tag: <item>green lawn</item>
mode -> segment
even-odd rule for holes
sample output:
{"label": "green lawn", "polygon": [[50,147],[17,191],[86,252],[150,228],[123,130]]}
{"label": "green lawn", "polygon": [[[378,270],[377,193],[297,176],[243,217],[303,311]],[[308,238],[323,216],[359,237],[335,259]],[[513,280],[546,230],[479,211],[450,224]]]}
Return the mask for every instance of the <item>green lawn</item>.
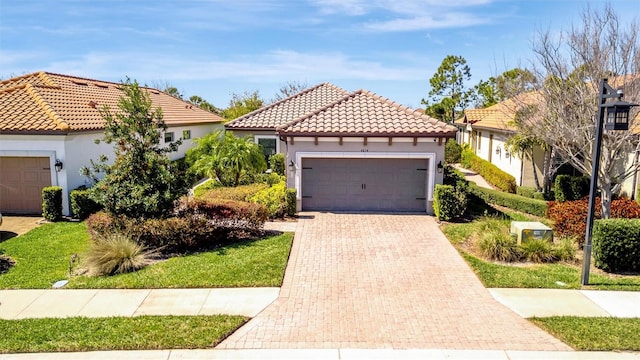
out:
{"label": "green lawn", "polygon": [[539,326],[546,331],[555,336],[576,350],[595,351],[640,351],[640,319],[636,318],[631,319],[623,318],[595,318],[573,317],[564,316],[562,317],[530,318],[529,320]]}
{"label": "green lawn", "polygon": [[[502,265],[483,260],[464,249],[463,244],[468,238],[479,231],[479,220],[466,223],[452,223],[441,226],[442,231],[457,248],[467,262],[485,286],[491,288],[553,288],[576,289],[580,288],[581,265],[561,263],[526,265],[521,264],[509,265]],[[640,276],[620,276],[604,274],[599,274],[591,272],[589,289],[640,291]],[[523,220],[520,216],[519,220]]]}
{"label": "green lawn", "polygon": [[0,328],[3,334],[0,338],[0,353],[45,352],[74,352],[98,350],[135,350],[212,348],[249,319],[240,316],[216,315],[214,316],[154,316],[95,318],[35,319],[13,320],[0,320]]}
{"label": "green lawn", "polygon": [[[96,277],[76,276],[72,277],[67,287],[72,288],[172,288],[280,286],[281,284],[293,237],[291,232],[259,240],[240,243],[206,252],[171,258],[150,266],[137,272],[107,277]],[[61,223],[47,224],[35,229],[24,235],[10,239],[0,244],[0,249],[17,261],[16,265],[7,273],[0,275],[0,288],[7,289],[30,288],[50,288],[54,282],[68,277],[69,258],[77,252],[82,262],[83,252],[88,248],[89,240],[84,223]]]}

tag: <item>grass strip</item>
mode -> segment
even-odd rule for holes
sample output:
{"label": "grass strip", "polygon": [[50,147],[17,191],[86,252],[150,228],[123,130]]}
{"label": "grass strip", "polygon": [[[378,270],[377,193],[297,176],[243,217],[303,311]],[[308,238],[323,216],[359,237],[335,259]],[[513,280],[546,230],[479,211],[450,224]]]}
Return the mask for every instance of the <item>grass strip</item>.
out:
{"label": "grass strip", "polygon": [[0,338],[0,353],[47,352],[72,352],[106,350],[196,349],[212,348],[249,319],[240,316],[216,315],[214,316],[150,316],[128,317],[90,318],[81,317],[60,319],[48,318],[42,319],[0,320],[0,324],[3,334]]}
{"label": "grass strip", "polygon": [[613,318],[591,317],[580,317],[562,316],[560,317],[530,318],[527,319],[561,340],[576,350],[587,351],[640,351],[640,319],[636,318]]}

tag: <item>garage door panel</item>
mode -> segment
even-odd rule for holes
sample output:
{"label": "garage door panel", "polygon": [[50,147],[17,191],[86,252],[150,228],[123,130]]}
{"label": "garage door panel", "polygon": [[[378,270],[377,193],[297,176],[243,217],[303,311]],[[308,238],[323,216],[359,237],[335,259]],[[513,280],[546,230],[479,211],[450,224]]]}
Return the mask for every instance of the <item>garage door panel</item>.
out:
{"label": "garage door panel", "polygon": [[51,185],[51,178],[50,161],[48,157],[0,157],[0,210],[5,213],[16,213],[20,214],[41,213],[42,209],[41,205],[42,201],[41,193],[43,188]]}
{"label": "garage door panel", "polygon": [[405,211],[426,211],[425,195],[427,174],[425,170],[427,163],[427,159],[327,159],[305,158],[303,162],[302,173],[302,210]]}

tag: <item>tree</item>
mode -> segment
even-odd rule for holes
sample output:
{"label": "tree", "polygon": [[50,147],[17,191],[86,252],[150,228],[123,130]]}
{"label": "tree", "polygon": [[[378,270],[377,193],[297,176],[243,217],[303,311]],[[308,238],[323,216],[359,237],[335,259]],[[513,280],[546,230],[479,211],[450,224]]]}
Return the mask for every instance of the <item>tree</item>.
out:
{"label": "tree", "polygon": [[494,105],[504,99],[499,95],[496,84],[496,80],[494,77],[490,77],[487,81],[482,80],[473,88],[475,106],[478,108],[485,108]]}
{"label": "tree", "polygon": [[196,139],[197,145],[187,152],[187,161],[192,164],[192,168],[195,172],[212,178],[217,178],[224,186],[235,186],[239,185],[242,174],[252,174],[261,173],[266,170],[266,162],[261,147],[253,142],[251,137],[240,138],[235,136],[230,132],[217,131],[202,138]]}
{"label": "tree", "polygon": [[[117,112],[105,105],[100,111],[105,122],[104,137],[96,143],[103,141],[108,144],[114,144],[115,161],[109,165],[107,155],[101,155],[99,162],[91,161],[92,169],[84,167],[81,172],[94,180],[95,184],[90,190],[90,198],[104,206],[105,210],[115,215],[123,215],[134,218],[153,218],[166,216],[172,211],[174,201],[186,192],[167,154],[177,150],[180,141],[175,142],[166,147],[160,147],[161,132],[167,129],[160,107],[153,109],[148,92],[139,86],[137,82],[131,83],[128,78],[119,88],[124,93],[119,99]],[[99,173],[104,173],[104,178],[98,179]]]}
{"label": "tree", "polygon": [[536,81],[535,75],[530,70],[519,68],[514,68],[504,72],[495,79],[496,92],[498,101],[501,101],[535,89]]}
{"label": "tree", "polygon": [[465,89],[465,83],[470,80],[471,76],[470,68],[463,57],[459,56],[447,55],[437,70],[429,81],[431,88],[429,94],[431,102],[422,98],[422,104],[427,105],[426,113],[443,121],[453,122],[458,114],[466,108],[472,99],[473,89]]}
{"label": "tree", "polygon": [[[628,155],[635,150],[640,150],[631,131],[604,131],[602,154],[599,174],[591,174],[592,159],[598,103],[599,80],[608,77],[612,86],[624,88],[625,100],[638,103],[640,99],[640,78],[637,74],[640,70],[639,28],[636,20],[624,27],[610,5],[606,5],[601,12],[588,7],[582,14],[581,24],[559,34],[548,30],[537,35],[533,47],[537,62],[534,72],[537,79],[545,79],[537,88],[541,98],[539,109],[527,124],[531,133],[538,134],[560,154],[568,163],[586,175],[597,176],[601,198],[602,218],[609,218],[612,194],[618,191],[622,181],[638,171],[637,165],[625,165]],[[631,119],[638,113],[636,109],[631,114]]]}
{"label": "tree", "polygon": [[199,96],[195,95],[193,95],[189,98],[189,102],[205,110],[213,113],[217,115],[222,116],[222,110],[211,104]]}
{"label": "tree", "polygon": [[229,104],[227,108],[223,110],[223,117],[228,120],[231,120],[239,117],[261,108],[264,104],[264,100],[260,96],[257,90],[253,92],[246,92],[242,94],[238,94],[236,93],[232,94],[232,98],[230,99]]}
{"label": "tree", "polygon": [[309,87],[306,82],[290,81],[280,87],[279,92],[275,94],[271,100],[271,104],[272,103],[279,101],[303,91]]}

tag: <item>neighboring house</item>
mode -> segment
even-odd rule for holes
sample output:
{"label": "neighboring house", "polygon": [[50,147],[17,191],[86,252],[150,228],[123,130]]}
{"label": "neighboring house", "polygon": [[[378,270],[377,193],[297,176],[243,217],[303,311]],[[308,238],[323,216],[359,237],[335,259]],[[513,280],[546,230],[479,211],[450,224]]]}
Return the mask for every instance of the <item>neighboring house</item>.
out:
{"label": "neighboring house", "polygon": [[[41,191],[43,187],[55,185],[63,187],[63,214],[70,215],[69,192],[82,185],[90,185],[88,179],[80,174],[82,166],[89,166],[92,159],[97,161],[101,153],[113,160],[113,145],[103,143],[95,144],[95,140],[102,138],[104,123],[99,111],[105,104],[114,111],[118,111],[118,99],[123,93],[118,88],[120,84],[45,72],[40,72],[0,81],[0,209],[2,213],[33,214],[42,212]],[[155,89],[147,88],[154,107],[161,107],[168,130],[162,134],[161,144],[183,139],[178,151],[170,154],[172,160],[184,157],[185,151],[194,145],[193,139],[222,128],[223,118]]]}
{"label": "neighboring house", "polygon": [[533,162],[527,158],[523,159],[517,154],[513,154],[508,151],[505,144],[509,137],[513,136],[517,130],[513,124],[517,111],[522,108],[522,104],[535,104],[535,97],[530,94],[523,94],[517,99],[509,99],[484,109],[469,109],[464,111],[464,116],[454,123],[458,128],[457,141],[461,144],[467,144],[479,157],[492,163],[502,170],[514,176],[518,186],[534,186],[533,164],[535,164],[540,184],[542,184],[543,168],[545,153],[541,148],[535,147],[533,155]]}
{"label": "neighboring house", "polygon": [[[267,135],[277,138],[277,151],[286,154],[287,174],[287,185],[297,190],[297,210],[378,211],[400,211],[433,213],[433,191],[436,183],[442,183],[442,168],[444,157],[444,144],[448,138],[455,138],[456,128],[432,118],[421,112],[403,106],[365,90],[349,93],[330,84],[322,84],[247,115],[226,125],[227,129],[236,132],[238,128],[244,133]],[[290,112],[282,110],[288,108],[298,109]]]}

